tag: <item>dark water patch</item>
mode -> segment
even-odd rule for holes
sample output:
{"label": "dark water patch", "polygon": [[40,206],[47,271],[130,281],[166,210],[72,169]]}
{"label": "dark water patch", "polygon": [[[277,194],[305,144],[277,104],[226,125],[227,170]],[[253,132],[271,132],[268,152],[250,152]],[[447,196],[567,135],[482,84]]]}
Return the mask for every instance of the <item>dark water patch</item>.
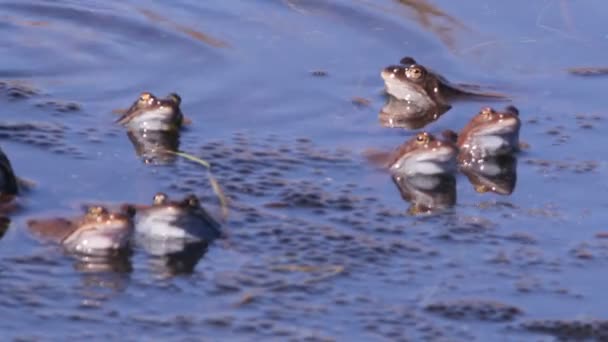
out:
{"label": "dark water patch", "polygon": [[82,158],[86,156],[82,149],[67,142],[68,128],[63,125],[44,122],[10,123],[0,123],[0,140],[7,140],[47,150],[60,155],[67,155],[75,157]]}
{"label": "dark water patch", "polygon": [[564,160],[555,160],[533,159],[527,159],[523,162],[536,167],[539,172],[546,174],[563,174],[563,172],[570,172],[578,174],[594,173],[600,165],[598,160],[574,160],[569,158]]}
{"label": "dark water patch", "polygon": [[517,307],[494,301],[471,299],[473,300],[463,300],[441,301],[426,305],[425,310],[443,317],[456,320],[474,320],[492,322],[507,322],[512,321],[523,313],[522,310]]}
{"label": "dark water patch", "polygon": [[51,111],[55,113],[72,113],[81,111],[81,107],[78,103],[67,101],[51,100],[42,102],[36,103],[36,107],[40,108],[46,111]]}
{"label": "dark water patch", "polygon": [[22,81],[0,81],[0,92],[10,100],[23,100],[27,99],[41,95],[40,91],[27,83]]}
{"label": "dark water patch", "polygon": [[608,340],[608,321],[597,319],[576,319],[570,320],[566,319],[562,320],[556,320],[549,319],[545,320],[532,320],[521,323],[521,328],[530,332],[548,334],[556,337],[561,340],[576,340],[580,341],[585,340],[601,341]]}

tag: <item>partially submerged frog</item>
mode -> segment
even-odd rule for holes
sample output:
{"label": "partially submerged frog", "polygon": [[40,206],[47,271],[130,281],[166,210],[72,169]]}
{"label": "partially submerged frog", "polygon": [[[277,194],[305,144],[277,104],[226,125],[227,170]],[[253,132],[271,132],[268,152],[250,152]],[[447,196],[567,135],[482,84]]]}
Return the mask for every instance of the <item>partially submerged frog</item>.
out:
{"label": "partially submerged frog", "polygon": [[504,96],[496,93],[482,92],[473,90],[474,86],[451,83],[442,76],[419,64],[411,57],[405,57],[400,61],[401,65],[392,65],[385,68],[381,71],[381,76],[385,83],[386,92],[398,99],[411,103],[420,113],[427,112],[433,108],[437,108],[439,112],[444,112],[450,109],[449,98],[456,96],[465,96],[486,97],[498,99],[504,99]]}
{"label": "partially submerged frog", "polygon": [[400,193],[402,198],[412,204],[407,212],[413,215],[434,213],[442,211],[451,207],[456,203],[456,182],[454,174],[448,174],[424,175],[404,176],[400,175],[393,175],[392,178]]}
{"label": "partially submerged frog", "polygon": [[148,92],[142,92],[139,97],[131,106],[116,122],[126,126],[132,130],[178,132],[184,122],[184,118],[180,108],[181,102],[181,97],[175,93],[171,93],[164,99],[158,98]]}
{"label": "partially submerged frog", "polygon": [[417,174],[433,175],[453,172],[456,168],[456,157],[458,153],[457,149],[451,142],[438,139],[433,135],[423,131],[404,143],[395,151],[390,159],[389,166],[391,172],[397,174],[409,176]]}
{"label": "partially submerged frog", "polygon": [[127,206],[116,212],[111,212],[103,206],[92,206],[87,209],[86,214],[81,217],[66,219],[67,218],[34,219],[27,222],[29,228],[36,236],[62,244],[65,249],[70,252],[87,255],[107,255],[128,247],[134,230],[133,219],[134,211],[132,207]]}
{"label": "partially submerged frog", "polygon": [[209,242],[221,236],[220,225],[201,205],[198,199],[195,195],[189,195],[180,201],[171,201],[167,195],[163,193],[157,193],[154,197],[152,206],[146,206],[138,207],[135,223],[135,228],[137,233],[158,239],[178,239],[192,242],[205,241]]}
{"label": "partially submerged frog", "polygon": [[19,190],[19,181],[16,177],[11,164],[8,158],[0,148],[0,203],[4,203],[8,202],[14,198],[18,194]]}
{"label": "partially submerged frog", "polygon": [[515,189],[517,177],[516,169],[517,165],[517,158],[511,154],[487,159],[482,163],[470,163],[461,165],[460,170],[469,180],[476,192],[481,193],[491,192],[502,195],[510,195]]}
{"label": "partially submerged frog", "polygon": [[497,111],[489,107],[482,108],[480,112],[473,118],[469,122],[461,131],[457,136],[456,143],[460,150],[459,161],[467,161],[472,162],[482,160],[486,158],[509,154],[518,150],[519,146],[519,133],[521,125],[518,109],[513,106],[508,106],[502,111]]}

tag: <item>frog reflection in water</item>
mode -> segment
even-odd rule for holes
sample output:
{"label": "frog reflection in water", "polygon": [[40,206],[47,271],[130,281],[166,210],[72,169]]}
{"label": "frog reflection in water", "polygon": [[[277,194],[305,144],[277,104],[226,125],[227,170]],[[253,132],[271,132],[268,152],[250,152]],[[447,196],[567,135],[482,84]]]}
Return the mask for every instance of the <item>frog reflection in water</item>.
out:
{"label": "frog reflection in water", "polygon": [[466,176],[476,192],[481,193],[494,193],[505,196],[511,194],[514,190],[516,185],[517,175],[516,169],[517,167],[517,158],[513,155],[503,155],[496,157],[488,158],[482,163],[475,163],[461,164],[460,171]]}
{"label": "frog reflection in water", "polygon": [[[404,57],[401,61],[401,65],[392,65],[385,68],[380,72],[385,84],[386,93],[402,103],[399,107],[393,104],[392,109],[394,114],[402,117],[415,118],[427,117],[430,121],[435,120],[451,108],[449,101],[452,97],[462,96],[505,99],[504,95],[487,92],[481,92],[473,85],[453,84],[435,72],[419,64],[411,57]],[[396,112],[397,108],[400,112]]]}
{"label": "frog reflection in water", "polygon": [[517,151],[519,146],[519,133],[521,125],[518,109],[513,106],[509,106],[500,112],[488,107],[482,108],[480,112],[467,124],[457,136],[456,143],[460,150],[459,159],[460,163],[466,163],[479,162],[486,158],[511,154]]}
{"label": "frog reflection in water", "polygon": [[422,111],[415,105],[407,101],[399,100],[394,97],[389,95],[378,116],[380,124],[385,127],[392,128],[403,128],[411,130],[419,129],[438,119],[440,115],[444,113],[444,111],[439,112],[439,109],[434,107],[427,111]]}
{"label": "frog reflection in water", "polygon": [[83,217],[70,219],[56,218],[37,220],[29,220],[27,224],[30,230],[37,236],[62,244],[67,251],[87,255],[108,255],[128,247],[134,228],[132,218],[135,211],[130,207],[125,207],[122,211],[113,213],[101,206],[91,206]]}
{"label": "frog reflection in water", "polygon": [[395,174],[399,174],[407,176],[418,174],[428,175],[450,173],[456,169],[456,157],[458,152],[456,147],[450,142],[437,139],[434,135],[423,131],[397,148],[390,159],[389,164],[390,171]]}
{"label": "frog reflection in water", "polygon": [[420,174],[412,176],[404,176],[396,174],[392,175],[392,180],[397,187],[402,198],[406,201],[412,203],[407,212],[413,215],[437,213],[452,207],[456,202],[456,181],[455,176],[451,173],[443,173],[441,174],[434,174],[430,175]]}

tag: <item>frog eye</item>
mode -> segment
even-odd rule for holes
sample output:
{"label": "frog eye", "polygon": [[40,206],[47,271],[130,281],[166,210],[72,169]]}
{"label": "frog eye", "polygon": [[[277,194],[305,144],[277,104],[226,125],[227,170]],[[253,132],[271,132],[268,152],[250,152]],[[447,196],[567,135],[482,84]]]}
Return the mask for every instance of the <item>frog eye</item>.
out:
{"label": "frog eye", "polygon": [[480,114],[486,119],[491,119],[494,113],[494,111],[489,107],[485,107],[481,109]]}
{"label": "frog eye", "polygon": [[407,56],[405,57],[404,57],[400,60],[400,64],[405,65],[409,65],[416,64],[416,62],[413,57]]}
{"label": "frog eye", "polygon": [[162,193],[158,192],[160,193],[155,194],[153,198],[153,203],[156,204],[156,205],[165,203],[168,199],[168,197],[166,194]]}
{"label": "frog eye", "polygon": [[99,206],[92,206],[88,208],[87,213],[88,216],[99,216],[108,213],[106,208]]}
{"label": "frog eye", "polygon": [[416,138],[416,142],[419,144],[423,144],[428,143],[429,139],[430,139],[427,133],[420,133],[422,134],[418,134]]}
{"label": "frog eye", "polygon": [[188,206],[192,207],[196,207],[195,208],[200,206],[200,202],[196,196],[194,195],[190,195],[186,197],[185,202]]}
{"label": "frog eye", "polygon": [[181,103],[181,97],[175,93],[170,93],[168,96],[169,99],[175,103],[175,104],[179,106]]}
{"label": "frog eye", "polygon": [[127,216],[131,217],[135,216],[136,212],[136,208],[132,205],[127,205],[129,204],[122,206],[122,210]]}
{"label": "frog eye", "polygon": [[507,106],[504,110],[514,115],[519,116],[519,111],[515,106],[511,105]]}
{"label": "frog eye", "polygon": [[424,72],[423,69],[417,66],[413,66],[406,69],[406,76],[411,79],[413,80],[417,80],[423,77],[424,76]]}
{"label": "frog eye", "polygon": [[143,103],[147,102],[153,98],[153,96],[152,94],[147,92],[142,92],[139,97],[139,101]]}

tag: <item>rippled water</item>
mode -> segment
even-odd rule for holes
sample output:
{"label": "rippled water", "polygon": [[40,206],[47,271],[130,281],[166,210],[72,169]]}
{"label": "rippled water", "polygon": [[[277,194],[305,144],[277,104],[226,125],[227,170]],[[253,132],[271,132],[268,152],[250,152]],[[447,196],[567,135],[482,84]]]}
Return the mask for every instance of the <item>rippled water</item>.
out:
{"label": "rippled water", "polygon": [[[599,148],[605,145],[606,114],[603,94],[607,78],[568,75],[567,67],[604,66],[608,40],[605,24],[607,5],[601,1],[432,1],[179,1],[0,1],[1,56],[0,142],[18,174],[36,184],[22,199],[0,244],[0,311],[4,338],[53,340],[93,338],[176,340],[249,340],[260,337],[281,340],[549,340],[560,337],[601,340],[608,335],[604,268],[608,266],[606,162]],[[377,116],[384,102],[380,69],[409,54],[452,80],[491,86],[510,95],[523,120],[521,138],[531,146],[518,156],[516,189],[510,197],[476,193],[465,177],[457,176],[457,204],[452,210],[436,216],[411,216],[388,174],[367,163],[362,154],[369,149],[392,150],[413,132],[380,127]],[[166,166],[144,165],[111,111],[129,106],[141,91],[181,94],[184,114],[194,121],[181,135],[181,149],[210,161],[232,204],[225,239],[213,243],[203,256],[157,258],[136,247],[132,256],[105,268],[64,254],[60,249],[32,238],[23,223],[32,216],[75,213],[85,201],[149,203],[154,192],[165,191],[177,197],[192,191],[214,205],[215,198],[200,167],[183,159]],[[460,129],[484,102],[462,101],[426,130]]]}

